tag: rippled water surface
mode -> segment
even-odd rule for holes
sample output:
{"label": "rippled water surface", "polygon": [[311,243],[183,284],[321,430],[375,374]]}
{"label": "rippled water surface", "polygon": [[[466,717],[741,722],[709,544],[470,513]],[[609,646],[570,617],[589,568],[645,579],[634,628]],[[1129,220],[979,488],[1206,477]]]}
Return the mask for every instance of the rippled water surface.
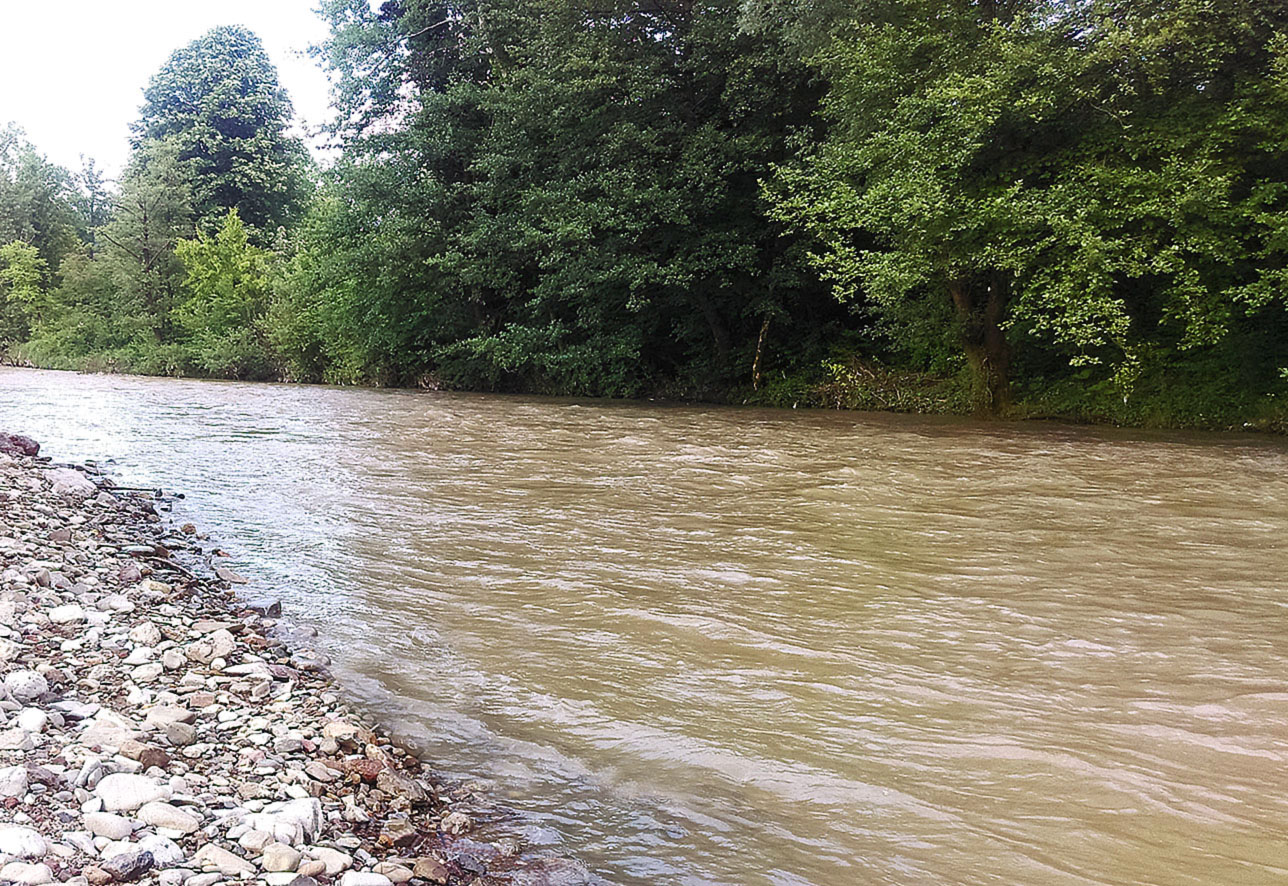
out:
{"label": "rippled water surface", "polygon": [[1261,884],[1288,880],[1288,447],[1268,439],[1166,435],[849,414],[773,412],[82,376],[0,369],[0,427],[35,435],[56,460],[111,459],[118,478],[185,492],[182,516],[214,531],[261,587],[279,592],[292,616],[321,627],[344,683],[428,749],[444,770],[494,783],[496,793],[526,811],[528,837],[579,855],[606,879],[623,884],[1053,884]]}

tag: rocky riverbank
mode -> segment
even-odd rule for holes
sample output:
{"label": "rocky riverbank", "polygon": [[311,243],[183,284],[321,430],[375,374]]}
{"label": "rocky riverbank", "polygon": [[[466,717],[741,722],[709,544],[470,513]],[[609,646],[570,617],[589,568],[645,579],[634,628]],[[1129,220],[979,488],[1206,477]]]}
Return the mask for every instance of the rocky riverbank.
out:
{"label": "rocky riverbank", "polygon": [[597,882],[575,861],[527,854],[519,843],[480,826],[497,812],[469,791],[442,784],[426,765],[344,704],[325,670],[326,656],[283,638],[276,602],[239,602],[230,587],[239,577],[212,565],[194,526],[167,527],[153,495],[124,491],[92,473],[39,460],[33,440],[0,436],[0,881],[38,886],[58,882],[86,886],[123,882],[180,886],[256,883],[268,886],[381,886],[433,884],[560,886]]}

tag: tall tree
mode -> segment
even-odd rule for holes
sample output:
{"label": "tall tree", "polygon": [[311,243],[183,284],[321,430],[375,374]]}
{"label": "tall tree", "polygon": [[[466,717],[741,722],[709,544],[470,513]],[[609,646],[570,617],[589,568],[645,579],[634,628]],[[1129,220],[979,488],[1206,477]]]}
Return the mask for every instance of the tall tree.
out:
{"label": "tall tree", "polygon": [[[737,2],[564,3],[545,0],[390,1],[374,12],[367,3],[338,0],[325,5],[336,33],[327,50],[340,84],[347,160],[337,170],[346,212],[329,216],[347,226],[367,295],[353,305],[353,327],[367,338],[373,364],[437,373],[447,383],[628,396],[668,385],[691,391],[751,382],[771,324],[777,337],[776,356],[806,352],[810,316],[821,324],[841,318],[804,262],[800,243],[765,214],[756,180],[769,163],[789,157],[791,141],[816,124],[817,80],[776,37],[740,30]],[[334,304],[355,288],[336,282]]]}
{"label": "tall tree", "polygon": [[1282,325],[1288,200],[1287,6],[1267,2],[1008,0],[946,4],[932,0],[868,0],[853,4],[847,25],[834,29],[815,59],[832,84],[826,104],[833,124],[829,141],[780,173],[773,191],[780,217],[797,222],[822,242],[818,261],[845,299],[871,301],[891,313],[916,316],[919,305],[953,304],[981,408],[997,411],[1008,404],[1012,346],[1022,337],[1047,343],[1076,365],[1110,364],[1125,395],[1150,349],[1183,350],[1215,346],[1241,318]]}
{"label": "tall tree", "polygon": [[75,204],[76,192],[71,175],[63,168],[51,163],[28,142],[22,130],[11,124],[0,130],[0,243],[21,240],[35,247],[51,272],[57,273],[63,258],[78,245],[77,230],[80,221]]}
{"label": "tall tree", "polygon": [[120,307],[145,320],[153,336],[159,339],[168,334],[171,314],[183,279],[183,268],[174,251],[178,240],[193,234],[193,214],[187,174],[179,158],[180,146],[172,140],[149,142],[136,151],[124,176],[112,221],[103,228],[102,237],[106,244],[104,260],[112,270]]}
{"label": "tall tree", "polygon": [[301,141],[287,132],[292,113],[291,103],[258,36],[244,27],[217,27],[174,53],[148,84],[140,118],[133,127],[136,149],[150,141],[168,140],[177,145],[179,158],[190,172],[190,189],[197,218],[219,224],[230,209],[236,209],[243,220],[266,237],[277,227],[290,224],[298,212],[306,187],[306,154]]}
{"label": "tall tree", "polygon": [[35,247],[22,241],[14,241],[0,246],[0,348],[25,341],[33,325],[40,322],[47,307],[47,266]]}

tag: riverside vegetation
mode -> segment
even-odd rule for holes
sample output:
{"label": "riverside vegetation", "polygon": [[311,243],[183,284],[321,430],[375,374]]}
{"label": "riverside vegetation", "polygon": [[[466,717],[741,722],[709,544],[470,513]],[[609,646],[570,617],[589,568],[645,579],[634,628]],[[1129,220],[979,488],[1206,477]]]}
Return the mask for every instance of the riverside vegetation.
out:
{"label": "riverside vegetation", "polygon": [[194,527],[169,525],[155,496],[127,491],[92,473],[36,460],[33,441],[0,433],[0,836],[0,882],[32,885],[104,886],[117,882],[185,886],[253,882],[267,886],[424,886],[471,883],[480,886],[584,886],[596,881],[579,862],[529,850],[503,831],[511,814],[465,786],[445,785],[414,755],[371,727],[341,700],[325,673],[326,658],[308,645],[315,633],[280,620],[280,605],[270,600],[237,601],[228,587],[242,578],[212,563]]}
{"label": "riverside vegetation", "polygon": [[332,36],[316,52],[335,82],[337,161],[321,171],[287,130],[292,108],[257,37],[242,28],[219,28],[178,51],[150,82],[133,134],[133,160],[115,184],[89,163],[76,174],[48,163],[15,127],[0,135],[0,345],[15,363],[96,370],[624,397],[683,396],[742,402],[1002,414],[1189,426],[1288,427],[1288,5],[1270,0],[754,0],[567,3],[563,0],[322,0]]}

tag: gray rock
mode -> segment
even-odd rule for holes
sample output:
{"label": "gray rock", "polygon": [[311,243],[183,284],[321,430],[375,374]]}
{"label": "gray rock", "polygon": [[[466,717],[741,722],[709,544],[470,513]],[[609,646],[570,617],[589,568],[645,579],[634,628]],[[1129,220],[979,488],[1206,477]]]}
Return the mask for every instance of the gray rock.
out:
{"label": "gray rock", "polygon": [[164,730],[166,737],[174,747],[186,747],[196,742],[197,734],[195,727],[187,723],[174,722],[167,725]]}
{"label": "gray rock", "polygon": [[100,860],[98,866],[112,877],[116,882],[130,882],[138,879],[151,870],[154,865],[154,859],[152,853],[146,850],[133,850],[135,851],[122,852]]}
{"label": "gray rock", "polygon": [[29,751],[34,749],[35,745],[29,732],[20,728],[0,731],[0,750],[14,750]]}

